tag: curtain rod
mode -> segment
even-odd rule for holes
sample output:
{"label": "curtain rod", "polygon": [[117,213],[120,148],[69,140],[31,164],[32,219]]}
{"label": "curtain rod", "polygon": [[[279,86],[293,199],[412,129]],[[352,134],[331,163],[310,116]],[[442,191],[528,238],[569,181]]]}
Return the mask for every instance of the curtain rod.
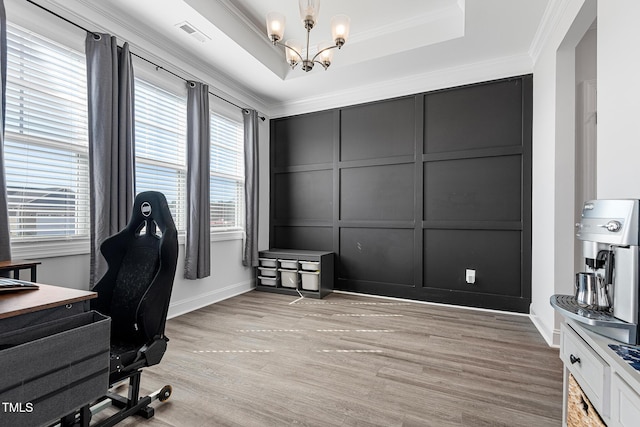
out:
{"label": "curtain rod", "polygon": [[[95,36],[100,36],[99,32],[91,31],[79,24],[70,20],[51,10],[31,0],[25,0],[29,3],[66,22],[82,30]],[[186,82],[191,81],[147,59],[133,52],[129,52],[134,56],[156,67],[156,70],[162,70]],[[248,111],[248,109],[240,106],[210,91],[208,93],[240,109],[244,112]],[[265,118],[263,115],[258,117],[264,122]]]}

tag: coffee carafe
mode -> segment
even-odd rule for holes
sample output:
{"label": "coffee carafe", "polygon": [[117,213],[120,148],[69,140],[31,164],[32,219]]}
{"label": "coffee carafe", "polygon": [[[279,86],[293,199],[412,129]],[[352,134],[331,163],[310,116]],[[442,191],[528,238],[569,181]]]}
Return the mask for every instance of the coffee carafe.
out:
{"label": "coffee carafe", "polygon": [[615,257],[613,247],[596,242],[583,241],[583,252],[585,259],[586,272],[580,272],[576,274],[575,289],[574,293],[578,304],[590,307],[596,310],[607,311],[611,310],[611,305],[613,289],[613,281],[614,261]]}
{"label": "coffee carafe", "polygon": [[609,299],[605,279],[601,276],[593,272],[581,272],[576,274],[576,277],[574,293],[578,304],[586,307],[590,307],[596,310],[600,310],[605,311],[610,309]]}

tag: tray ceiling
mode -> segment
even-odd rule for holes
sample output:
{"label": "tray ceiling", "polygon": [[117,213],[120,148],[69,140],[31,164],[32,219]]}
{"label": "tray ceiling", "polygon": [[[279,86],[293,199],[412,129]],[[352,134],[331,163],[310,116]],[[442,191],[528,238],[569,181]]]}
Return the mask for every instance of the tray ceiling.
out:
{"label": "tray ceiling", "polygon": [[[377,0],[322,0],[317,27],[311,31],[311,45],[330,39],[329,22],[333,15],[343,13],[351,16],[351,32],[347,45],[335,52],[332,66],[326,71],[319,66],[307,73],[297,68],[291,71],[285,62],[282,47],[271,45],[266,36],[265,16],[268,11],[275,10],[284,13],[287,19],[284,39],[304,40],[304,29],[300,21],[297,0],[104,0],[97,2],[86,0],[48,0],[60,8],[90,21],[96,21],[118,36],[132,35],[131,43],[153,52],[164,49],[192,58],[191,65],[212,76],[211,85],[219,78],[228,86],[237,87],[277,114],[293,106],[314,101],[320,105],[358,92],[362,94],[378,91],[381,96],[401,95],[402,90],[392,90],[400,81],[417,92],[428,86],[429,79],[452,75],[467,67],[500,67],[503,63],[508,71],[532,72],[532,63],[529,52],[550,0],[404,0],[397,2]],[[194,36],[179,28],[186,23],[199,32]],[[365,100],[367,96],[354,97]]]}

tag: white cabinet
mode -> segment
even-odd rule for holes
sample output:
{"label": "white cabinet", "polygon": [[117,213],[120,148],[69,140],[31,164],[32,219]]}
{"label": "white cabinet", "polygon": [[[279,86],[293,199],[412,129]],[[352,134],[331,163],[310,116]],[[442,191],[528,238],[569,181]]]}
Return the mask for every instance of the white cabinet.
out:
{"label": "white cabinet", "polygon": [[600,414],[606,414],[608,409],[604,405],[606,394],[608,393],[610,373],[608,364],[572,329],[563,324],[562,328],[566,329],[561,333],[562,340],[561,347],[561,357],[567,369],[573,374],[581,388],[587,395],[593,405]]}
{"label": "white cabinet", "polygon": [[640,427],[640,372],[635,370],[610,348],[608,344],[621,344],[608,338],[599,335],[584,328],[579,324],[573,321],[567,321],[561,325],[561,340],[560,357],[564,364],[564,416],[563,425],[567,427],[567,410],[570,375],[574,377],[582,391],[604,422],[609,427]]}
{"label": "white cabinet", "polygon": [[611,390],[611,421],[608,426],[615,427],[637,427],[640,423],[640,396],[618,375],[614,374],[612,379]]}

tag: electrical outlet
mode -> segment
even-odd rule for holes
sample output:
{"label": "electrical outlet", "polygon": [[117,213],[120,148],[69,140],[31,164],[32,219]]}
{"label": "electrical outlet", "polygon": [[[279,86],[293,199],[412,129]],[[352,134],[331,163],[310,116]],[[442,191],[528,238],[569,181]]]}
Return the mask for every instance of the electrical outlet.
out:
{"label": "electrical outlet", "polygon": [[466,283],[470,284],[474,284],[476,279],[476,270],[472,269],[466,269],[465,273]]}

